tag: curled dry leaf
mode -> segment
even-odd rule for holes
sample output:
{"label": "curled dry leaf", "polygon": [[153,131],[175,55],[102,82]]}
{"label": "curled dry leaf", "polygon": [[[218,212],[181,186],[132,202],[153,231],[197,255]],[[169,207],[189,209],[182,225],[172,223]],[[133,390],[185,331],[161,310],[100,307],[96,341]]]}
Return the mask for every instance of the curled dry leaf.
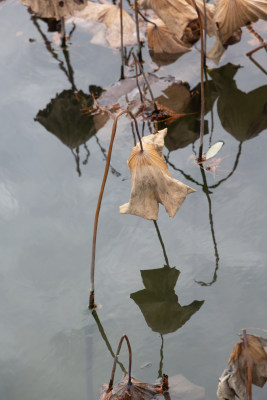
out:
{"label": "curled dry leaf", "polygon": [[[105,36],[107,41],[110,46],[115,48],[119,48],[121,44],[120,25],[120,9],[118,6],[109,4],[101,4],[88,1],[86,7],[80,12],[75,13],[75,17],[83,19],[87,21],[93,21],[97,22],[102,23],[106,26],[107,30]],[[137,43],[136,34],[136,26],[134,21],[128,13],[123,9],[123,38],[124,46],[134,45]]]}
{"label": "curled dry leaf", "polygon": [[[131,181],[132,189],[129,203],[120,206],[120,213],[125,214],[133,214],[149,220],[157,220],[158,214],[158,203],[163,204],[170,217],[174,217],[183,202],[188,194],[194,192],[195,190],[172,177],[165,162],[162,157],[162,150],[164,141],[164,137],[167,132],[167,128],[155,134],[142,138],[143,148],[142,152],[139,144],[133,148],[128,162],[131,172]],[[158,142],[154,146],[154,141]]]}
{"label": "curled dry leaf", "polygon": [[[179,39],[183,37],[185,30],[189,24],[193,21],[198,19],[198,15],[190,0],[138,0],[138,4],[140,8],[147,9],[152,9],[164,22],[168,28],[172,33],[176,34]],[[214,6],[209,4],[206,5],[207,25],[207,31],[209,35],[214,34],[214,25],[212,21],[212,17],[214,12]],[[197,5],[199,9],[204,27],[204,8],[202,0],[197,0]]]}
{"label": "curled dry leaf", "polygon": [[54,0],[20,0],[22,4],[26,6],[31,8],[34,13],[39,15],[43,18],[56,18],[58,21],[62,17],[74,15],[74,11],[81,10],[86,7],[87,0],[60,0],[62,1]]}
{"label": "curled dry leaf", "polygon": [[219,28],[221,41],[224,43],[231,37],[233,32],[250,22],[254,22],[260,19],[267,20],[267,0],[217,0],[215,13],[214,17],[214,21],[218,24]]}
{"label": "curled dry leaf", "polygon": [[[225,370],[219,380],[217,395],[218,399],[224,399],[235,400],[235,395],[241,400],[248,400],[248,370],[245,346],[243,341],[236,344],[233,349],[228,362],[230,367],[231,368]],[[267,380],[267,339],[254,335],[247,334],[248,346],[248,352],[251,364],[252,376],[252,383],[262,388]]]}
{"label": "curled dry leaf", "polygon": [[184,42],[180,40],[178,36],[172,33],[164,23],[161,19],[157,19],[153,21],[156,25],[149,25],[147,29],[147,33],[148,43],[149,48],[155,52],[153,53],[161,53],[174,54],[188,52],[191,46],[189,45],[186,46]]}

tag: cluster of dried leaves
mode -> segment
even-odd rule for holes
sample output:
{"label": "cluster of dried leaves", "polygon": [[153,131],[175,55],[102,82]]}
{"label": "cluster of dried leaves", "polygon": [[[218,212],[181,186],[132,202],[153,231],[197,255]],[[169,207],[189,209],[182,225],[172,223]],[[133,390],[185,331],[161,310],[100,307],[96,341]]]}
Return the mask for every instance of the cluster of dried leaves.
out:
{"label": "cluster of dried leaves", "polygon": [[252,398],[251,384],[261,387],[263,387],[267,380],[267,339],[259,336],[247,334],[248,347],[246,352],[246,347],[244,341],[244,336],[241,336],[242,341],[236,344],[233,349],[228,362],[229,368],[224,370],[219,380],[217,396],[220,400],[228,399],[229,400],[235,400],[235,395],[241,400],[247,400],[248,398]]}

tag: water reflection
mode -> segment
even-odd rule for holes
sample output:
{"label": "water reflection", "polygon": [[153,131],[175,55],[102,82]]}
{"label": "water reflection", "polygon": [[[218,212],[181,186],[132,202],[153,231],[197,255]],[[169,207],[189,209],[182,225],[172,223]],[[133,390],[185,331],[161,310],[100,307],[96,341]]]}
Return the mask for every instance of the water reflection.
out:
{"label": "water reflection", "polygon": [[176,294],[174,289],[181,272],[174,267],[170,267],[169,264],[165,248],[157,223],[154,221],[155,226],[162,248],[166,264],[164,267],[160,268],[145,270],[140,270],[145,289],[139,291],[131,294],[130,296],[139,307],[148,325],[154,332],[158,332],[162,335],[177,331],[180,328],[200,309],[204,302],[195,300],[190,304],[185,306],[181,306],[178,301],[178,297]]}
{"label": "water reflection", "polygon": [[267,85],[259,87],[247,93],[244,92],[237,88],[237,84],[234,78],[240,67],[229,63],[220,68],[211,70],[209,72],[218,93],[217,111],[222,125],[226,131],[230,133],[234,138],[240,142],[253,138],[260,134],[263,130],[267,128]]}

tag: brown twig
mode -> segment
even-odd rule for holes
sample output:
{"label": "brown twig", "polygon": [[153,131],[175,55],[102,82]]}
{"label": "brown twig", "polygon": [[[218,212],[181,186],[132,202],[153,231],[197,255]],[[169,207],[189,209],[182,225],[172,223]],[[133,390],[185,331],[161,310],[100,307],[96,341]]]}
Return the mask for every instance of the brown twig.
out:
{"label": "brown twig", "polygon": [[248,341],[246,331],[246,329],[242,329],[243,335],[243,339],[245,348],[247,363],[247,370],[248,382],[248,388],[249,400],[252,400],[252,371],[250,355],[249,356]]}
{"label": "brown twig", "polygon": [[137,0],[134,0],[134,8],[135,12],[136,28],[137,39],[138,49],[138,53],[137,51],[139,62],[141,63],[143,62],[142,57],[141,45],[140,36],[139,26],[138,13],[138,7]]}
{"label": "brown twig", "polygon": [[114,361],[111,376],[107,392],[108,394],[113,388],[113,384],[114,380],[117,361],[121,348],[124,339],[125,339],[127,343],[129,355],[129,364],[128,377],[129,377],[128,381],[128,385],[131,385],[131,376],[132,356],[132,352],[130,344],[130,342],[127,335],[125,333],[121,338],[118,346],[116,354],[114,358]]}
{"label": "brown twig", "polygon": [[143,68],[141,64],[137,59],[136,54],[135,56],[134,51],[132,54],[136,64],[137,63],[138,63],[140,70],[143,76],[148,88],[153,103],[154,109],[154,110],[157,114],[158,111],[156,103],[152,90],[145,74]]}
{"label": "brown twig", "polygon": [[124,64],[123,47],[123,13],[122,4],[122,0],[120,0],[120,26],[121,44],[121,74],[120,78],[121,80],[125,79],[124,72]]}
{"label": "brown twig", "polygon": [[[140,143],[141,152],[143,149],[142,142],[138,128],[137,120],[129,110],[122,110],[114,117],[113,115],[112,118],[114,119],[109,147],[105,169],[101,187],[99,196],[95,215],[93,236],[92,247],[91,263],[90,286],[89,309],[96,309],[95,298],[94,278],[95,272],[95,263],[96,243],[98,223],[99,216],[102,200],[109,169],[111,158],[112,150],[116,132],[118,118],[122,115],[128,113],[135,123],[136,132]],[[110,111],[98,105],[104,111],[110,114]],[[98,104],[96,101],[95,99],[96,104]]]}
{"label": "brown twig", "polygon": [[200,29],[201,49],[201,107],[200,128],[200,140],[199,151],[198,160],[200,163],[202,159],[203,149],[204,127],[205,102],[204,87],[204,40],[203,29],[200,12],[195,1],[196,0],[192,0],[193,3],[195,8],[198,15]]}

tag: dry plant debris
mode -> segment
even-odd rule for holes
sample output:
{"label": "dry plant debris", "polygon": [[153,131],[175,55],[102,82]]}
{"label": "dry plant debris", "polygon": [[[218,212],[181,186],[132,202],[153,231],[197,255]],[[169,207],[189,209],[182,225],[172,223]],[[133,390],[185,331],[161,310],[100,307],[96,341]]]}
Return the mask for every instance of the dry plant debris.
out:
{"label": "dry plant debris", "polygon": [[155,385],[150,384],[139,381],[131,377],[131,382],[129,385],[129,378],[130,377],[126,376],[119,382],[117,386],[115,386],[109,393],[106,389],[100,397],[100,400],[151,400],[156,398],[160,393],[160,389]]}
{"label": "dry plant debris", "polygon": [[175,54],[184,53],[189,51],[191,46],[190,45],[186,45],[183,41],[179,39],[179,37],[171,32],[161,19],[157,19],[152,21],[156,24],[154,25],[149,25],[147,29],[148,46],[152,50],[157,54],[165,53],[170,54]]}
{"label": "dry plant debris", "polygon": [[[249,391],[248,364],[243,336],[241,336],[242,341],[236,344],[233,349],[228,362],[229,366],[229,369],[225,369],[219,380],[217,396],[220,400],[228,399],[229,400],[235,400],[235,395],[241,400],[247,400],[249,397]],[[251,383],[262,388],[267,380],[267,339],[259,336],[247,334],[248,350],[249,361],[251,366]]]}
{"label": "dry plant debris", "polygon": [[[106,40],[110,46],[115,48],[119,48],[121,44],[120,25],[120,9],[118,6],[110,4],[101,4],[88,1],[86,7],[82,11],[75,13],[75,17],[83,19],[87,21],[94,21],[99,23],[103,23],[107,29],[105,35]],[[123,40],[124,46],[134,45],[137,43],[136,34],[136,26],[134,21],[128,13],[124,9],[122,10],[123,20]]]}
{"label": "dry plant debris", "polygon": [[251,22],[255,22],[259,19],[267,20],[267,4],[266,0],[217,0],[214,18],[214,21],[218,24],[222,43],[225,43],[232,35],[236,30],[246,25]]}
{"label": "dry plant debris", "polygon": [[138,143],[133,149],[128,162],[131,172],[131,184],[132,188],[129,203],[120,206],[120,214],[133,214],[149,220],[157,220],[158,216],[158,203],[163,204],[170,217],[174,217],[186,197],[190,193],[195,192],[195,190],[172,177],[162,156],[162,151],[164,143],[164,137],[167,133],[167,128],[156,133],[143,138],[142,141],[144,150],[142,152]]}
{"label": "dry plant debris", "polygon": [[[152,9],[164,22],[170,31],[176,35],[180,39],[182,38],[186,29],[192,21],[196,21],[198,19],[198,15],[193,4],[192,0],[138,0],[138,4],[141,9]],[[213,35],[215,31],[215,28],[212,20],[214,12],[214,6],[211,4],[206,4],[207,27],[207,31],[209,35]],[[204,27],[204,6],[202,0],[196,0],[196,3],[199,9],[201,16],[202,21]]]}
{"label": "dry plant debris", "polygon": [[62,17],[74,15],[74,11],[81,10],[86,7],[87,0],[59,0],[61,1],[55,0],[20,0],[22,4],[26,6],[31,8],[34,13],[39,15],[43,18],[56,18],[56,20],[60,20]]}

